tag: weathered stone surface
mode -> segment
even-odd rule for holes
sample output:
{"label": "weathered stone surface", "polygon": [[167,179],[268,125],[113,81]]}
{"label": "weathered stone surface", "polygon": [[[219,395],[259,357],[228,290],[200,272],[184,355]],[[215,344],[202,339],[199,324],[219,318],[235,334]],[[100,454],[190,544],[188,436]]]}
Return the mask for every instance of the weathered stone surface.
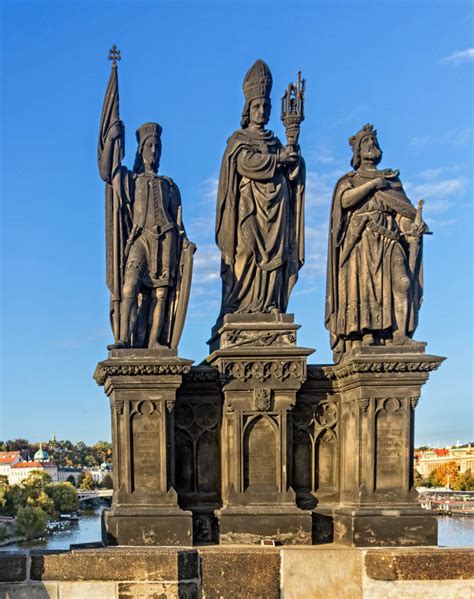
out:
{"label": "weathered stone surface", "polygon": [[301,510],[292,509],[292,506],[287,506],[287,511],[277,511],[263,510],[261,506],[256,505],[246,511],[239,512],[238,507],[223,511],[220,518],[220,544],[260,544],[263,539],[270,539],[284,545],[302,545],[311,544],[312,538],[312,525],[310,512]]}
{"label": "weathered stone surface", "polygon": [[472,581],[457,581],[453,580],[445,581],[376,581],[365,577],[363,584],[363,599],[471,599],[474,595],[474,585]]}
{"label": "weathered stone surface", "polygon": [[278,550],[270,548],[251,550],[253,549],[234,548],[229,550],[222,548],[200,548],[201,561],[202,599],[265,599],[280,599],[280,556]]}
{"label": "weathered stone surface", "polygon": [[420,508],[420,515],[404,515],[403,510],[394,509],[391,516],[380,513],[374,513],[370,515],[364,512],[351,515],[340,513],[336,510],[334,521],[334,542],[357,547],[370,547],[378,546],[383,547],[437,545],[437,524],[436,517],[427,513],[423,514]]}
{"label": "weathered stone surface", "polygon": [[285,547],[281,551],[281,585],[285,599],[328,599],[333,597],[339,599],[358,599],[362,597],[362,572],[363,556],[362,551],[356,551],[349,549],[307,549]]}
{"label": "weathered stone surface", "polygon": [[150,580],[165,581],[191,580],[198,577],[199,569],[199,559],[197,551],[191,549],[183,550],[168,548],[132,549],[108,548],[96,551],[85,550],[76,552],[37,554],[32,555],[31,576],[32,580],[58,580],[75,581],[79,580],[126,581],[145,581]]}
{"label": "weathered stone surface", "polygon": [[[22,584],[0,584],[0,599],[64,599],[58,595],[58,587],[57,583],[33,583],[30,582]],[[69,599],[69,595],[64,595],[65,598]],[[108,597],[104,597],[104,599],[109,599]]]}
{"label": "weathered stone surface", "polygon": [[104,538],[105,544],[112,546],[118,545],[125,546],[168,546],[172,545],[183,546],[192,546],[192,517],[191,512],[186,512],[176,508],[162,510],[164,514],[158,515],[152,512],[148,515],[139,513],[127,515],[115,515],[111,513],[106,513],[105,518],[106,533]]}
{"label": "weathered stone surface", "polygon": [[200,597],[198,584],[194,583],[186,583],[182,582],[170,583],[162,583],[151,582],[147,583],[119,583],[118,588],[117,599],[197,599]]}
{"label": "weathered stone surface", "polygon": [[25,580],[27,571],[27,555],[18,553],[0,552],[0,582],[13,582]]}
{"label": "weathered stone surface", "polygon": [[116,599],[117,595],[115,582],[87,581],[89,582],[64,582],[58,583],[59,599]]}
{"label": "weathered stone surface", "polygon": [[405,551],[396,549],[392,551],[382,549],[366,551],[365,559],[365,567],[368,577],[377,580],[423,580],[470,579],[474,578],[474,549],[417,549]]}

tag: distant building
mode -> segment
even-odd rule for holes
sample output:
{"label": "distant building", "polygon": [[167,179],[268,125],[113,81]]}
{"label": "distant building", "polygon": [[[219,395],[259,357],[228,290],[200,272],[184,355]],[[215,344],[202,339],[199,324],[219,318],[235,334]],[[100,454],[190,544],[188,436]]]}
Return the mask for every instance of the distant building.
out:
{"label": "distant building", "polygon": [[9,473],[9,484],[12,485],[19,484],[29,476],[34,471],[46,472],[51,478],[53,482],[58,482],[58,469],[56,465],[50,462],[30,461],[19,462],[12,466]]}
{"label": "distant building", "polygon": [[431,449],[424,451],[416,452],[415,457],[415,466],[419,473],[425,478],[433,471],[439,467],[450,463],[455,462],[460,473],[464,473],[469,470],[474,473],[474,448],[469,443],[466,447],[452,447],[441,449]]}
{"label": "distant building", "polygon": [[76,487],[79,480],[80,475],[82,474],[83,470],[79,468],[67,467],[63,468],[61,466],[58,470],[58,482],[66,482],[71,475],[74,479]]}
{"label": "distant building", "polygon": [[10,451],[6,452],[0,452],[0,475],[9,476],[10,470],[12,466],[13,466],[21,460],[21,456],[20,451]]}
{"label": "distant building", "polygon": [[107,462],[103,462],[100,466],[96,466],[91,468],[85,468],[83,472],[88,472],[91,474],[93,481],[97,484],[101,484],[104,478],[107,474],[111,474],[111,465]]}

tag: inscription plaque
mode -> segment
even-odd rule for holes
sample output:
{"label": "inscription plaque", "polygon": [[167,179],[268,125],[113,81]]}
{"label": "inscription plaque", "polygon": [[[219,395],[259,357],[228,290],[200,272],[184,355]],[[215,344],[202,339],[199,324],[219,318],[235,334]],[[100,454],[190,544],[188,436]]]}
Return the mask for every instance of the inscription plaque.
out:
{"label": "inscription plaque", "polygon": [[376,456],[376,489],[391,489],[400,488],[403,484],[403,471],[402,454],[405,441],[403,421],[404,421],[402,412],[388,413],[382,410],[377,417]]}
{"label": "inscription plaque", "polygon": [[246,474],[245,487],[264,487],[273,490],[277,488],[276,447],[275,431],[267,418],[259,418],[256,422],[252,423],[247,433],[245,468]]}
{"label": "inscription plaque", "polygon": [[133,490],[159,490],[160,482],[161,456],[160,445],[160,417],[151,401],[139,406],[138,411],[132,416],[131,429],[131,437],[133,461]]}

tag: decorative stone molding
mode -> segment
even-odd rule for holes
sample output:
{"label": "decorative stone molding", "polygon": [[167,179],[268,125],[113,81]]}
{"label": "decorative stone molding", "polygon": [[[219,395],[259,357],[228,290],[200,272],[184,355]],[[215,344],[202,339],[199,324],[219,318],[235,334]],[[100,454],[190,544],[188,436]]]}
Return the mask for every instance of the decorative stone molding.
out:
{"label": "decorative stone molding", "polygon": [[114,405],[116,412],[120,415],[122,415],[124,411],[124,400],[116,400],[114,403]]}
{"label": "decorative stone molding", "polygon": [[219,376],[219,372],[216,368],[206,367],[192,367],[191,370],[184,375],[183,380],[185,382],[213,382],[218,380]]}
{"label": "decorative stone molding", "polygon": [[359,405],[363,413],[365,414],[369,411],[368,410],[370,404],[370,400],[368,399],[360,399],[359,401]]}
{"label": "decorative stone molding", "polygon": [[272,395],[272,390],[269,388],[264,388],[260,389],[254,389],[254,400],[253,404],[256,411],[271,411],[273,406]]}
{"label": "decorative stone molding", "polygon": [[169,399],[170,400],[166,400],[166,408],[169,414],[171,414],[172,413],[174,408],[175,400]]}
{"label": "decorative stone molding", "polygon": [[417,397],[411,397],[410,400],[411,408],[414,409],[417,407],[419,400],[419,398]]}
{"label": "decorative stone molding", "polygon": [[261,382],[273,378],[279,381],[283,381],[290,377],[294,378],[301,382],[304,382],[305,365],[303,360],[279,361],[275,360],[267,361],[254,360],[256,361],[223,361],[222,368],[224,376],[237,379],[244,382],[252,378],[254,378]]}
{"label": "decorative stone molding", "polygon": [[184,363],[170,363],[148,364],[144,363],[132,364],[128,363],[115,365],[105,362],[99,363],[94,374],[94,379],[98,385],[102,386],[108,377],[119,376],[165,375],[181,375],[189,373],[192,365]]}
{"label": "decorative stone molding", "polygon": [[352,361],[340,364],[333,367],[333,371],[335,379],[342,379],[354,374],[375,373],[405,373],[409,372],[414,373],[428,373],[438,369],[441,363],[442,359],[432,360],[404,361],[402,360],[391,361],[389,359],[374,361]]}
{"label": "decorative stone molding", "polygon": [[321,402],[316,406],[315,413],[315,419],[318,425],[326,427],[330,427],[335,425],[337,421],[337,407],[335,402]]}

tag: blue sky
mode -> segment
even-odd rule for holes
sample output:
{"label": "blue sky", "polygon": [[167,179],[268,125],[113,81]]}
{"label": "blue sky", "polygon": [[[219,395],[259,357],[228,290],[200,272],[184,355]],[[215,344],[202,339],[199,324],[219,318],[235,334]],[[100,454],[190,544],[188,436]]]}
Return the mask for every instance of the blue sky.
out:
{"label": "blue sky", "polygon": [[107,356],[105,346],[111,340],[104,272],[104,189],[96,168],[96,149],[100,112],[110,68],[106,52],[116,42],[124,56],[119,67],[121,114],[126,126],[126,165],[133,166],[136,128],[145,121],[156,120],[164,127],[161,173],[172,177],[181,189],[187,233],[198,246],[190,306],[179,354],[199,362],[208,354],[206,344],[220,304],[219,256],[214,243],[215,193],[220,162],[227,138],[238,126],[243,102],[241,86],[244,73],[258,57],[267,61],[273,72],[273,112],[269,126],[284,140],[284,130],[279,119],[279,97],[300,68],[307,80],[306,116],[300,139],[308,170],[306,212],[307,259],[289,306],[301,328],[298,343],[317,349],[312,362],[331,362],[327,333],[323,326],[327,230],[331,191],[340,174],[349,171],[350,149],[346,139],[367,122],[375,123],[384,155],[382,166],[400,169],[407,192],[414,201],[425,197],[425,219],[435,234],[425,239],[425,298],[415,339],[428,341],[428,352],[449,357],[423,390],[416,416],[416,443],[447,443],[472,439],[472,372],[473,74],[473,8],[467,1],[226,2],[2,1],[2,17],[1,169],[2,173],[2,413],[0,438],[48,439],[51,435],[89,442],[110,438],[109,401],[91,378],[97,362]]}

